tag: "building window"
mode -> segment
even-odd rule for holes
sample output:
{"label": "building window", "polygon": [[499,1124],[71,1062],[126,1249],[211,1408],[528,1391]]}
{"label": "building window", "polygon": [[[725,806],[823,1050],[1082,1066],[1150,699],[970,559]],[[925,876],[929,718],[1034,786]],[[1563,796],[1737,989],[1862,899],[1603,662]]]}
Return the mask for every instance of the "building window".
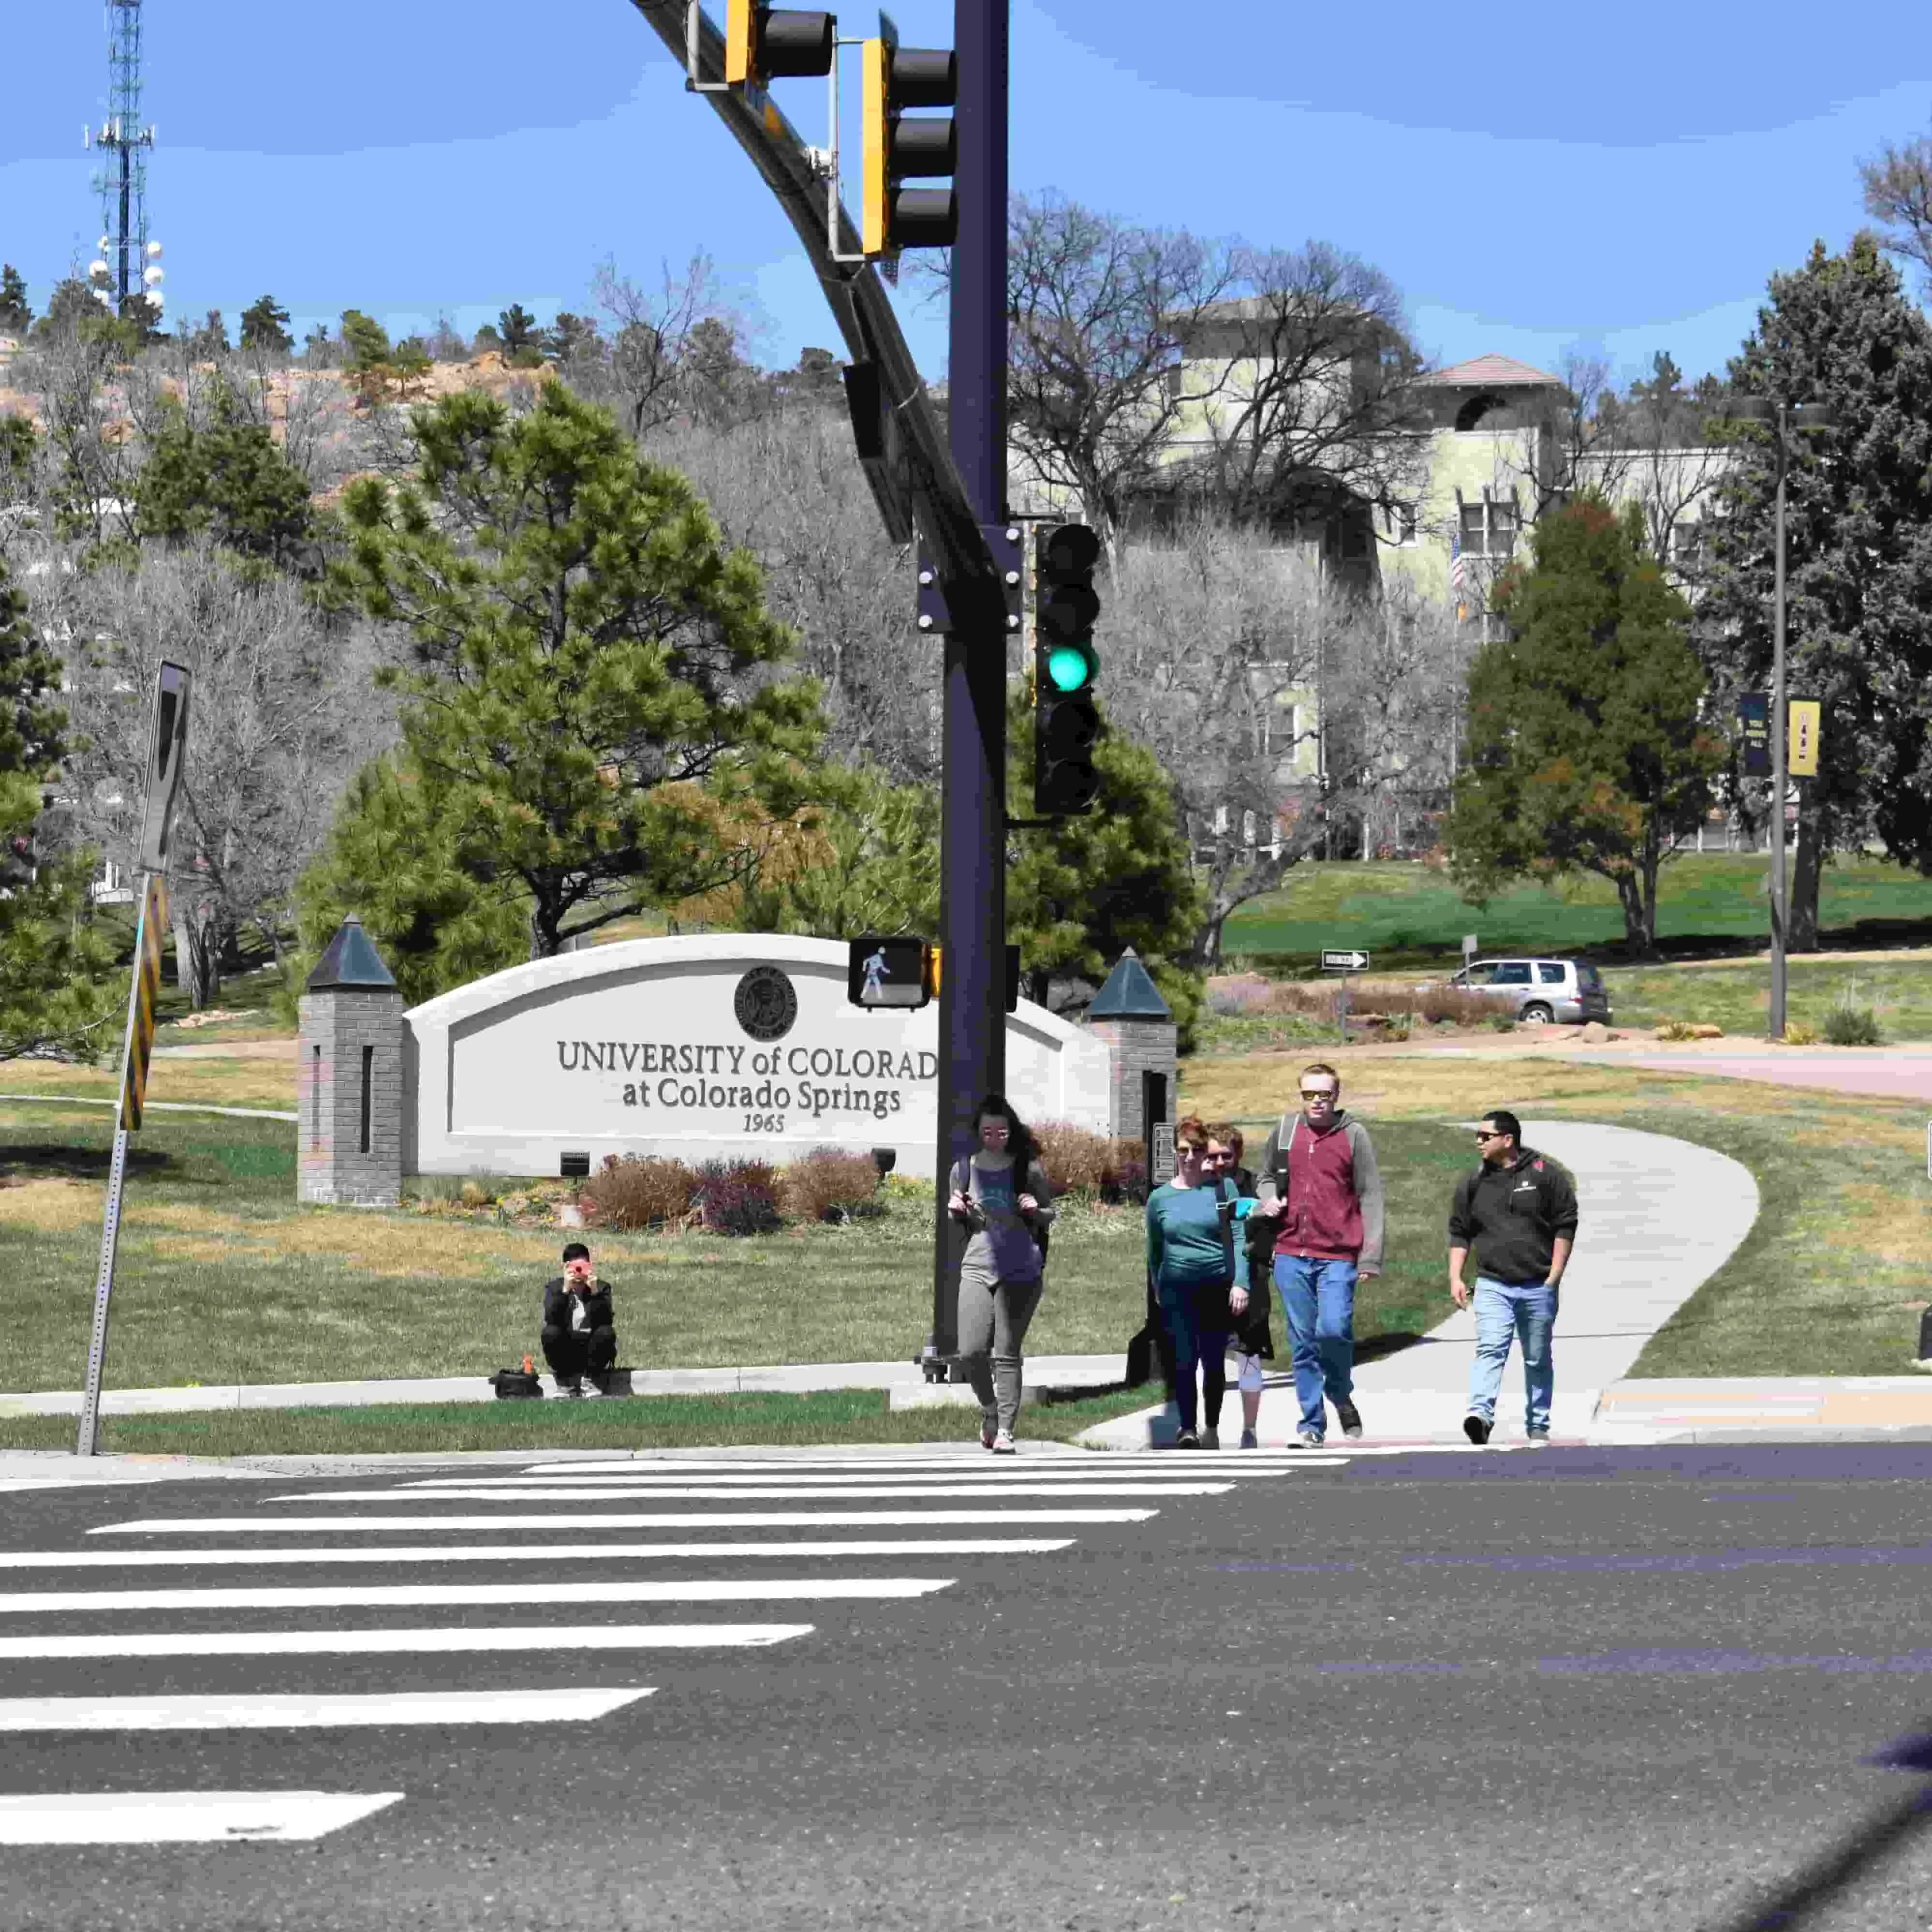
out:
{"label": "building window", "polygon": [[1242,832],[1244,846],[1252,848],[1256,843],[1256,815],[1252,809],[1244,811],[1242,816]]}
{"label": "building window", "polygon": [[1380,513],[1384,540],[1393,548],[1412,547],[1418,541],[1418,523],[1417,510],[1413,505],[1396,504],[1384,506]]}
{"label": "building window", "polygon": [[1459,507],[1461,547],[1464,556],[1500,560],[1511,556],[1520,522],[1520,511],[1514,497],[1499,499],[1485,495],[1480,501],[1461,502]]}
{"label": "building window", "polygon": [[1671,533],[1672,562],[1680,568],[1694,566],[1702,560],[1704,548],[1704,536],[1700,519],[1684,519],[1674,523]]}

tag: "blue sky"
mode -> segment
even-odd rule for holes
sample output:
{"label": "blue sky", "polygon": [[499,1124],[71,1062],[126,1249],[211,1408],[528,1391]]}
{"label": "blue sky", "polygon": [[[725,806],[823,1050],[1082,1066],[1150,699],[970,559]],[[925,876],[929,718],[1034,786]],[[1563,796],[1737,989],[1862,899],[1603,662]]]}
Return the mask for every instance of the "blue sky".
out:
{"label": "blue sky", "polygon": [[[1274,0],[1222,0],[1182,16],[1150,0],[1014,0],[1013,180],[1135,218],[1281,246],[1319,237],[1373,261],[1403,290],[1423,349],[1447,362],[1493,350],[1551,367],[1570,346],[1602,352],[1626,377],[1665,347],[1690,374],[1720,366],[1751,326],[1767,275],[1802,261],[1814,237],[1839,248],[1861,222],[1857,160],[1932,127],[1932,44],[1919,7],[1858,0],[1802,11],[1760,0],[1631,0],[1619,10],[1424,6],[1300,8]],[[468,331],[514,299],[543,315],[587,306],[592,265],[607,256],[644,280],[703,246],[756,325],[754,352],[775,362],[836,338],[810,274],[761,186],[626,0],[554,0],[540,10],[490,0],[335,0],[323,10],[226,0],[146,0],[147,113],[160,131],[150,175],[151,230],[166,244],[170,316],[238,310],[266,290],[307,322],[359,306],[404,333],[446,311]],[[0,128],[0,256],[22,268],[39,303],[71,260],[87,260],[100,225],[80,133],[102,114],[106,82],[104,8],[76,0],[21,0],[7,19],[8,112]],[[950,42],[950,0],[898,0],[892,9],[909,44]],[[943,372],[944,315],[910,307],[907,331],[928,374]],[[809,135],[823,122],[822,82],[781,83],[787,111]],[[852,13],[842,31],[871,32],[872,14]]]}

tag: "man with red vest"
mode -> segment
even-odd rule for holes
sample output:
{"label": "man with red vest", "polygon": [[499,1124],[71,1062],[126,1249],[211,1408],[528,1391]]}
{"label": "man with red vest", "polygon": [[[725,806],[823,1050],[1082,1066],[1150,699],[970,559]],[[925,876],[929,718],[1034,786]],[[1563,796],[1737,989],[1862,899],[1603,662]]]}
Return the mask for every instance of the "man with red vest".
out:
{"label": "man with red vest", "polygon": [[1384,1244],[1384,1197],[1374,1153],[1366,1130],[1340,1106],[1340,1078],[1332,1066],[1316,1062],[1300,1072],[1299,1112],[1284,1114],[1263,1149],[1256,1207],[1250,1220],[1259,1241],[1262,1228],[1272,1224],[1274,1273],[1292,1343],[1292,1370],[1301,1413],[1295,1446],[1318,1448],[1325,1438],[1324,1396],[1346,1436],[1360,1438],[1364,1426],[1352,1398],[1354,1300],[1358,1278],[1380,1276]]}

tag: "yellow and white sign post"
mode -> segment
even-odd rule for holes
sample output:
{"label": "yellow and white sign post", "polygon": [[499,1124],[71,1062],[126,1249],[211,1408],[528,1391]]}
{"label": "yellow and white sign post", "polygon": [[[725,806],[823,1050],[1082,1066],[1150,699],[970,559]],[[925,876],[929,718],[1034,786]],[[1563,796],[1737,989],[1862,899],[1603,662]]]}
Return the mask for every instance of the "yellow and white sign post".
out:
{"label": "yellow and white sign post", "polygon": [[144,874],[124,1046],[123,1075],[104,1214],[96,1296],[76,1453],[88,1456],[96,1452],[101,1386],[125,1172],[128,1134],[140,1127],[154,1034],[167,904],[165,881],[173,807],[178,790],[186,743],[190,675],[181,666],[164,662],[158,677],[140,858]]}
{"label": "yellow and white sign post", "polygon": [[1821,735],[1822,706],[1817,700],[1791,700],[1789,704],[1788,774],[1792,777],[1810,777],[1817,776]]}

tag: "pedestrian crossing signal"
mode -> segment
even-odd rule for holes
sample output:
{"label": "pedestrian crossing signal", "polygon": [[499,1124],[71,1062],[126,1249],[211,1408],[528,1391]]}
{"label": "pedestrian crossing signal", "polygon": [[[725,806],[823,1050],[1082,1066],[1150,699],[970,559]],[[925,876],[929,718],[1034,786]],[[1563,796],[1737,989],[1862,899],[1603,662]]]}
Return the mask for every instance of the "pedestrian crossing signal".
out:
{"label": "pedestrian crossing signal", "polygon": [[873,1010],[921,1008],[928,1003],[927,946],[921,938],[866,934],[849,942],[848,994],[850,1004]]}

